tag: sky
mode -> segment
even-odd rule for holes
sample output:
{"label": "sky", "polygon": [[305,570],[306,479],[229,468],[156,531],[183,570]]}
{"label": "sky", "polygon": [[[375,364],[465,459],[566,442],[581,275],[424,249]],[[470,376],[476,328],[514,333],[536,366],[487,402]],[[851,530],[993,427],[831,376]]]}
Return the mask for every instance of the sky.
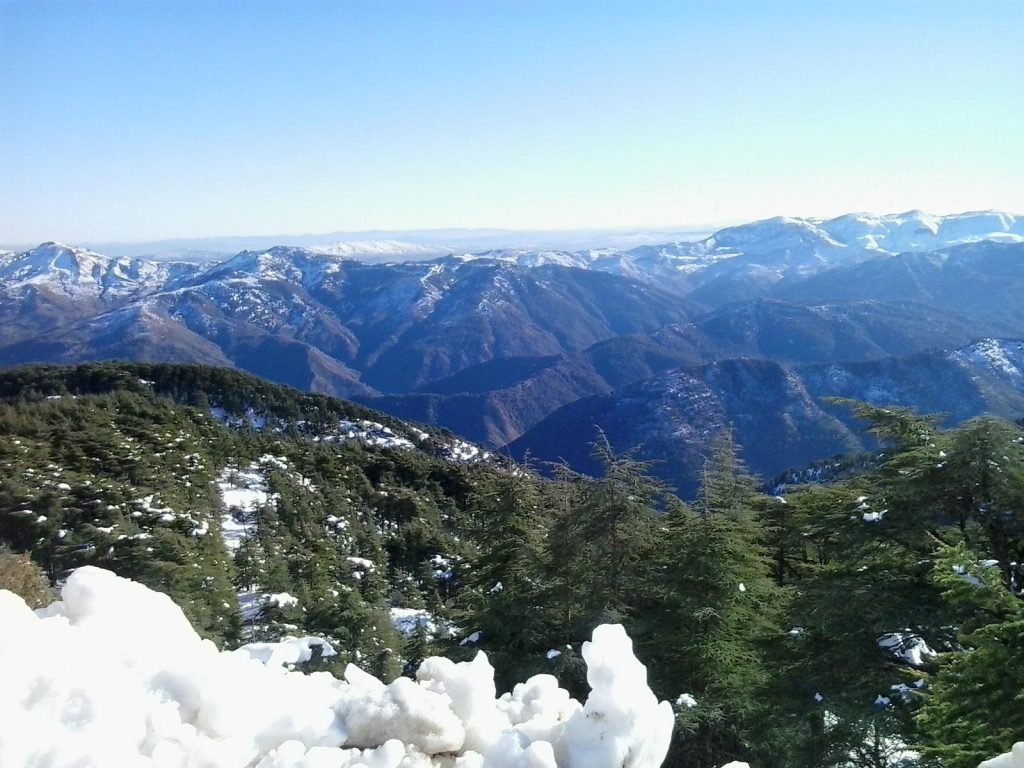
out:
{"label": "sky", "polygon": [[452,0],[272,1],[187,0],[0,0],[0,243],[128,241],[186,237],[454,227],[533,229],[699,227],[781,215],[822,217],[860,209],[882,213],[917,208],[935,213],[994,208],[1024,212],[1024,0],[805,0],[608,1]]}

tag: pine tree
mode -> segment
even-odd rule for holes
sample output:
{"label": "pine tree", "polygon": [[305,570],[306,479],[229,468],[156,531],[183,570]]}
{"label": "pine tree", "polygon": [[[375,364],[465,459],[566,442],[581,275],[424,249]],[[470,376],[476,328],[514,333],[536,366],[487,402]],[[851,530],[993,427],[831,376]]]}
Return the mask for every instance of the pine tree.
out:
{"label": "pine tree", "polygon": [[1007,745],[1024,739],[1024,713],[1019,704],[1024,686],[1024,609],[1019,598],[1006,588],[999,571],[964,545],[944,548],[936,560],[933,577],[957,611],[961,629],[959,649],[946,654],[940,672],[931,678],[924,704],[917,716],[924,765],[951,768],[973,768],[982,760],[1006,749]]}
{"label": "pine tree", "polygon": [[[897,758],[881,747],[917,739],[911,717],[921,701],[919,684],[936,665],[935,659],[912,664],[879,646],[879,637],[896,632],[910,645],[922,642],[939,649],[955,646],[954,627],[968,619],[963,603],[933,575],[942,560],[934,551],[971,543],[981,544],[988,553],[999,547],[1004,587],[1015,577],[1009,562],[1019,541],[1014,506],[1021,496],[1019,431],[1013,426],[987,419],[975,420],[952,432],[937,429],[934,418],[904,410],[858,405],[854,408],[884,443],[878,466],[869,476],[833,486],[789,494],[789,507],[814,513],[795,523],[819,560],[800,577],[792,621],[802,629],[791,641],[794,678],[820,688],[824,706],[811,702],[809,689],[783,705],[808,721],[806,766],[845,765],[856,752],[864,765],[885,766]],[[900,682],[909,685],[903,696],[891,696],[889,687]],[[941,722],[934,705],[920,723]],[[828,729],[821,713],[826,707],[829,714]],[[872,704],[888,697],[890,705]]]}
{"label": "pine tree", "polygon": [[523,470],[511,467],[507,472],[485,481],[472,502],[478,516],[478,528],[474,532],[480,549],[470,562],[459,599],[461,606],[459,620],[469,633],[478,633],[476,642],[468,644],[468,648],[486,650],[495,668],[499,688],[505,690],[526,674],[544,671],[542,661],[548,628],[542,603],[546,565],[544,549],[547,511],[538,480]]}
{"label": "pine tree", "polygon": [[669,503],[656,562],[649,585],[653,630],[640,649],[650,664],[654,686],[661,695],[674,699],[687,692],[696,702],[683,701],[677,708],[677,739],[669,759],[671,765],[707,768],[745,757],[757,739],[754,730],[763,708],[763,695],[771,678],[765,656],[770,641],[781,634],[779,623],[787,595],[771,578],[772,561],[765,546],[766,532],[759,513],[765,506],[753,480],[745,471],[729,435],[719,438],[703,470],[699,496],[692,510],[676,500]]}
{"label": "pine tree", "polygon": [[649,473],[649,464],[635,460],[631,453],[616,454],[603,432],[599,432],[592,454],[601,463],[602,474],[586,484],[578,515],[581,540],[578,554],[588,595],[589,613],[586,623],[623,622],[635,617],[635,608],[642,596],[656,542],[656,505],[664,495],[663,487]]}

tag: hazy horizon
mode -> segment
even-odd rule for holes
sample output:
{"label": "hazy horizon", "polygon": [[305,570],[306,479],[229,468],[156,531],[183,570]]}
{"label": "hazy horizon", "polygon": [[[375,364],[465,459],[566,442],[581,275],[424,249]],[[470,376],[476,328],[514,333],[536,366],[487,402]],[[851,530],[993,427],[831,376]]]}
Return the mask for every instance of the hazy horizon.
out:
{"label": "hazy horizon", "polygon": [[[513,229],[493,227],[441,227],[429,229],[407,229],[260,234],[233,234],[214,236],[127,240],[94,240],[72,241],[48,238],[33,242],[0,242],[0,250],[25,251],[48,242],[93,249],[111,256],[139,256],[189,251],[233,255],[243,250],[265,249],[275,246],[311,247],[348,244],[366,245],[389,242],[436,247],[438,252],[477,252],[494,249],[578,250],[608,248],[619,249],[677,241],[701,240],[727,228],[778,218],[813,221],[837,217],[794,216],[781,213],[762,219],[738,220],[693,227],[601,227],[565,229]],[[916,208],[903,211],[849,211],[839,215],[896,216],[918,212],[928,216],[946,217],[972,213],[996,212],[1024,218],[1018,211],[989,208],[972,211],[952,211],[939,213]]]}
{"label": "hazy horizon", "polygon": [[128,243],[243,236],[464,228],[539,231],[705,230],[773,216],[828,217],[854,211],[885,213],[919,209],[938,214],[983,209],[1024,211],[1024,143],[1016,136],[1024,120],[1024,4],[1006,1],[834,2],[571,2],[337,2],[268,0],[164,3],[0,0],[0,85],[10,117],[0,127],[0,242]]}

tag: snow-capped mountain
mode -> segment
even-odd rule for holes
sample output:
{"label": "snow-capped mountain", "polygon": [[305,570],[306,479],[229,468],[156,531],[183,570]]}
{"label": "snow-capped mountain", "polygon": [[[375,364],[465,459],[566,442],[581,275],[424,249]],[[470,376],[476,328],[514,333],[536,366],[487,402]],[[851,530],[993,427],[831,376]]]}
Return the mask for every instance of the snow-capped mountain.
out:
{"label": "snow-capped mountain", "polygon": [[704,239],[633,247],[572,250],[511,248],[464,253],[447,246],[395,240],[352,240],[307,247],[278,247],[246,251],[203,268],[192,262],[109,257],[95,251],[49,242],[22,253],[0,252],[0,288],[33,284],[59,287],[64,293],[119,296],[138,295],[167,287],[171,282],[203,273],[210,278],[222,276],[226,270],[266,277],[276,269],[283,276],[293,280],[300,270],[304,284],[324,274],[342,270],[341,260],[369,263],[424,261],[453,254],[458,261],[491,260],[532,268],[554,265],[608,272],[655,283],[683,292],[723,273],[726,262],[730,269],[754,265],[784,275],[796,272],[804,274],[830,265],[907,252],[924,252],[982,240],[1024,244],[1024,217],[993,211],[938,216],[914,211],[901,214],[885,215],[854,213],[830,219],[773,218],[723,229]]}
{"label": "snow-capped mountain", "polygon": [[890,253],[936,250],[956,245],[984,240],[995,240],[1005,242],[1024,242],[1024,217],[996,211],[971,212],[942,216],[936,216],[915,210],[900,214],[881,216],[863,213],[854,213],[827,220],[813,219],[808,221],[848,248],[860,248]]}
{"label": "snow-capped mountain", "polygon": [[344,258],[316,250],[283,246],[278,246],[261,251],[244,251],[226,260],[210,266],[197,276],[196,283],[231,280],[265,280],[294,282],[307,287],[323,280],[325,276],[342,270]]}
{"label": "snow-capped mountain", "polygon": [[173,281],[198,271],[194,264],[167,262],[156,262],[140,259],[114,258],[83,248],[48,242],[26,252],[0,256],[0,286],[8,290],[32,286],[57,291],[71,297],[85,297],[118,298],[141,295],[163,288]]}
{"label": "snow-capped mountain", "polygon": [[529,249],[496,249],[472,254],[461,254],[460,259],[465,260],[489,259],[514,264],[525,267],[537,267],[552,264],[563,266],[582,268],[588,268],[593,260],[592,251],[537,250]]}
{"label": "snow-capped mountain", "polygon": [[554,263],[622,275],[686,294],[705,285],[699,299],[715,303],[760,295],[763,291],[738,296],[730,291],[721,292],[718,282],[744,280],[755,286],[772,285],[788,277],[809,275],[836,266],[907,252],[923,252],[983,241],[1024,243],[1024,217],[993,211],[937,216],[915,210],[901,214],[881,215],[854,213],[830,219],[777,217],[727,228],[701,240],[642,245],[627,249],[609,248],[572,251],[521,249],[507,249],[461,255],[463,259],[483,258],[507,261],[524,267]]}
{"label": "snow-capped mountain", "polygon": [[761,255],[787,253],[793,255],[815,253],[825,261],[835,260],[845,254],[858,254],[862,251],[893,254],[905,252],[929,251],[982,240],[997,240],[1007,242],[1024,242],[1024,218],[996,211],[973,212],[941,216],[912,211],[904,213],[880,216],[866,213],[853,213],[830,219],[776,217],[721,230],[705,240],[694,244],[693,254]]}
{"label": "snow-capped mountain", "polygon": [[[530,268],[492,259],[368,264],[306,249],[284,247],[245,252],[206,268],[194,266],[176,273],[169,264],[112,259],[86,251],[46,245],[16,257],[0,276],[0,293],[11,298],[0,302],[0,359],[8,363],[42,360],[66,362],[111,357],[225,361],[294,386],[351,396],[378,391],[405,391],[422,383],[495,358],[564,353],[622,333],[650,332],[665,324],[686,319],[687,301],[634,280],[551,264]],[[26,285],[38,289],[34,296],[19,298]],[[41,317],[34,309],[43,293],[46,299]]]}
{"label": "snow-capped mountain", "polygon": [[[967,213],[948,216],[935,216],[912,210],[908,213],[884,216],[851,214],[827,220],[778,217],[724,229],[702,241],[655,247],[640,247],[597,262],[595,268],[608,268],[621,273],[644,274],[665,279],[673,272],[685,274],[695,287],[726,277],[770,284],[786,278],[809,275],[837,266],[908,252],[924,252],[984,241],[1024,243],[1024,218],[1000,212]],[[715,298],[715,289],[709,288],[703,292],[706,298]]]}
{"label": "snow-capped mountain", "polygon": [[374,263],[427,260],[454,253],[456,249],[442,245],[416,243],[397,240],[351,240],[311,246],[309,250],[341,258],[354,259],[369,263]]}

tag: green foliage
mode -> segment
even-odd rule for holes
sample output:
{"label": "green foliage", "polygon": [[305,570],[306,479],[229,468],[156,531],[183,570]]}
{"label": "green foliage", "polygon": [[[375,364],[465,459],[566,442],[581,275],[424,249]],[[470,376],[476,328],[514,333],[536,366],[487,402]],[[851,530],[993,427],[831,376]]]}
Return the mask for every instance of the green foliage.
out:
{"label": "green foliage", "polygon": [[658,691],[672,700],[686,692],[696,700],[696,706],[677,706],[677,739],[668,764],[706,768],[749,755],[759,742],[756,725],[762,717],[772,673],[767,663],[770,644],[779,635],[788,595],[772,578],[772,562],[766,545],[768,533],[763,521],[764,498],[757,492],[755,482],[746,472],[728,435],[718,439],[703,471],[699,496],[692,510],[675,499],[669,503],[648,588],[651,600],[645,611],[653,627],[640,646],[652,669],[652,681]]}
{"label": "green foliage", "polygon": [[[707,768],[738,759],[766,768],[903,768],[906,744],[919,749],[928,768],[966,768],[1024,738],[1021,588],[1024,557],[1024,435],[1018,425],[980,418],[952,430],[939,429],[935,418],[896,408],[853,405],[883,446],[877,455],[833,462],[841,471],[790,474],[830,481],[793,487],[777,498],[760,493],[725,436],[705,464],[699,495],[689,507],[650,478],[648,465],[614,451],[601,433],[593,449],[601,471],[591,478],[562,468],[543,481],[526,468],[447,461],[438,440],[348,403],[296,392],[232,371],[190,366],[99,364],[74,368],[34,367],[0,372],[0,546],[0,580],[40,603],[71,569],[88,563],[108,568],[172,595],[201,634],[227,646],[299,632],[323,636],[339,653],[309,666],[340,673],[350,661],[386,679],[414,671],[422,657],[441,651],[462,659],[483,648],[496,666],[499,690],[540,671],[553,674],[578,697],[587,693],[579,646],[602,621],[624,622],[659,698],[694,697],[677,705],[677,736],[668,765]],[[398,450],[344,438],[359,419],[372,420],[411,440]],[[219,484],[257,483],[266,500],[255,508],[224,510]],[[903,658],[878,643],[895,632],[909,643],[923,641],[938,654]],[[428,620],[401,637],[391,621],[390,610],[420,610]],[[220,534],[225,525],[241,529],[237,549],[228,551]]]}
{"label": "green foliage", "polygon": [[545,546],[546,527],[551,501],[533,477],[522,471],[510,471],[481,483],[473,500],[476,518],[472,533],[479,547],[470,559],[458,601],[460,610],[457,616],[467,635],[479,633],[477,641],[468,645],[473,650],[485,650],[496,669],[496,680],[499,690],[508,690],[525,676],[551,670],[545,659],[546,641],[552,630],[545,604],[549,566]]}
{"label": "green foliage", "polygon": [[1024,713],[1021,706],[1021,692],[1024,688],[1024,654],[1020,640],[1024,631],[1024,618],[1019,615],[1013,619],[985,626],[964,637],[969,649],[949,655],[941,672],[934,678],[932,688],[917,719],[922,743],[921,751],[926,763],[950,768],[974,768],[982,760],[1007,750],[1009,746],[1024,738]]}
{"label": "green foliage", "polygon": [[647,472],[647,466],[628,454],[615,454],[602,432],[594,445],[594,456],[604,469],[599,477],[580,476],[562,467],[552,503],[552,521],[546,537],[546,567],[542,577],[544,587],[540,603],[545,607],[543,620],[550,629],[547,648],[564,652],[558,662],[562,684],[583,696],[586,690],[582,667],[572,662],[576,657],[564,651],[578,647],[599,623],[622,622],[636,635],[642,633],[641,618],[657,536],[658,505],[665,496],[663,489]]}
{"label": "green foliage", "polygon": [[956,650],[946,654],[942,668],[932,679],[929,692],[917,718],[920,731],[921,750],[927,764],[955,768],[974,768],[981,760],[1006,750],[1007,746],[1024,738],[1024,713],[1020,706],[1021,692],[1024,688],[1024,653],[1020,641],[1024,627],[1024,609],[1018,597],[1005,587],[1000,568],[981,559],[962,543],[953,547],[944,547],[936,559],[932,577],[957,612],[961,631]]}

